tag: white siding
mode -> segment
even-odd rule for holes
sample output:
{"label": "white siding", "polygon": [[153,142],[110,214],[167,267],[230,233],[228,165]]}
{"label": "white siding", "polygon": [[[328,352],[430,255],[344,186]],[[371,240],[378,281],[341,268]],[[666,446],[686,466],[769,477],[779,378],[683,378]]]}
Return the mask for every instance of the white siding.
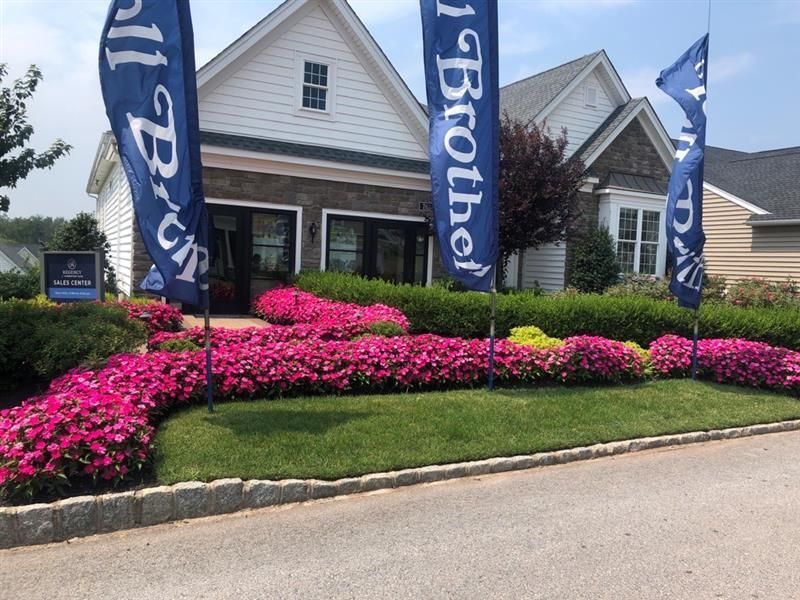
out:
{"label": "white siding", "polygon": [[[552,136],[560,135],[562,127],[567,129],[568,146],[567,153],[572,154],[605,120],[614,110],[616,106],[608,94],[604,85],[593,71],[586,76],[582,82],[551,111],[544,121]],[[597,90],[597,101],[595,107],[586,106],[585,101],[586,88],[590,86]]]}
{"label": "white siding", "polygon": [[115,270],[120,291],[130,296],[132,290],[133,222],[134,217],[130,189],[121,165],[117,160],[97,197],[97,216],[100,227],[105,233],[110,244],[109,261]]}
{"label": "white siding", "polygon": [[530,248],[525,251],[523,255],[521,278],[521,287],[526,290],[537,286],[547,290],[559,290],[564,288],[565,276],[566,242],[562,242],[558,245],[554,244],[546,244],[536,249]]}
{"label": "white siding", "polygon": [[[200,123],[203,130],[235,134],[425,160],[426,152],[321,7],[317,6],[210,92],[205,94],[200,102]],[[331,93],[336,96],[332,117],[299,110],[301,77],[298,65],[304,57],[331,65],[336,69]]]}
{"label": "white siding", "polygon": [[0,273],[7,272],[14,270],[19,270],[15,263],[8,258],[4,253],[0,252]]}

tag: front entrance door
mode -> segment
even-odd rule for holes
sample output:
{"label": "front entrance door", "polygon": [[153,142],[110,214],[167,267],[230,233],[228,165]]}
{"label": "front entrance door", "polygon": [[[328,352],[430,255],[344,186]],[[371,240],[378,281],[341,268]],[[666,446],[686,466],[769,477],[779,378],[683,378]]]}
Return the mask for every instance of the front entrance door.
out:
{"label": "front entrance door", "polygon": [[213,314],[244,314],[248,312],[252,301],[258,294],[277,285],[287,282],[294,266],[295,213],[273,210],[264,210],[233,206],[208,204],[209,230],[212,242],[209,276],[210,307]]}

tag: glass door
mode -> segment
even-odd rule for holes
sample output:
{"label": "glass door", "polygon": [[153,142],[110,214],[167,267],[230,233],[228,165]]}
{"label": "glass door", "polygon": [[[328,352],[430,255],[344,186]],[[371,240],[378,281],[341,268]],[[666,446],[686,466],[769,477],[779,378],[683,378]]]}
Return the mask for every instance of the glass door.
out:
{"label": "glass door", "polygon": [[208,205],[209,219],[209,232],[212,239],[209,269],[209,283],[210,311],[215,314],[237,314],[241,312],[242,300],[241,263],[245,242],[242,225],[243,216],[239,208]]}
{"label": "glass door", "polygon": [[384,226],[380,225],[375,227],[375,263],[374,276],[392,282],[401,282],[406,281],[405,271],[406,259],[406,231],[403,227]]}
{"label": "glass door", "polygon": [[328,215],[325,264],[326,270],[361,274],[370,278],[374,277],[397,283],[412,283],[425,284],[427,277],[427,250],[428,240],[427,225],[412,221],[399,221],[351,216]]}
{"label": "glass door", "polygon": [[250,216],[251,220],[250,281],[249,288],[251,301],[265,291],[278,285],[287,283],[293,270],[294,260],[294,216],[288,213],[270,212],[253,212]]}

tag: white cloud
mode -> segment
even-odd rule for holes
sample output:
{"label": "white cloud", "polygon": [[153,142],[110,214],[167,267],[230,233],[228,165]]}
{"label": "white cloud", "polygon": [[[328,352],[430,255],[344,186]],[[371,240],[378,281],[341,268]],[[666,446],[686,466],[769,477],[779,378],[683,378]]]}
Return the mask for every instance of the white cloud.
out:
{"label": "white cloud", "polygon": [[547,46],[547,42],[545,38],[535,32],[531,31],[527,24],[520,24],[509,21],[499,23],[498,30],[498,42],[499,52],[501,56],[519,56],[528,54],[539,51]]}
{"label": "white cloud", "polygon": [[[655,81],[662,69],[651,65],[625,71],[621,74],[623,81],[631,96],[636,97],[647,96],[653,105],[661,105],[673,102],[669,96],[656,87]],[[743,52],[736,54],[717,57],[712,56],[709,61],[709,84],[713,95],[713,86],[717,83],[732,79],[747,72],[756,62],[755,56],[749,52]]]}
{"label": "white cloud", "polygon": [[536,9],[551,13],[570,13],[591,12],[601,10],[614,9],[634,4],[636,0],[539,0],[535,2],[522,3]]}
{"label": "white cloud", "polygon": [[414,14],[419,15],[419,2],[415,0],[350,0],[350,4],[360,18],[368,27],[393,21]]}
{"label": "white cloud", "polygon": [[671,99],[655,85],[655,81],[662,69],[651,66],[645,66],[635,69],[626,71],[621,74],[622,80],[632,97],[648,97],[651,103],[655,105],[667,102],[671,102]]}
{"label": "white cloud", "polygon": [[756,60],[755,56],[751,53],[746,51],[731,55],[722,56],[718,58],[710,57],[709,62],[709,86],[713,86],[716,81],[723,81],[734,78],[746,72],[755,64]]}

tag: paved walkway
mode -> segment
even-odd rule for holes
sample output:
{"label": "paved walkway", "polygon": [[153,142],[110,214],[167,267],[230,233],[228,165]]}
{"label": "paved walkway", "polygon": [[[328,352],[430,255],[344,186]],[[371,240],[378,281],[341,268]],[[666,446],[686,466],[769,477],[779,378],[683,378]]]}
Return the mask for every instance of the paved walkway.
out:
{"label": "paved walkway", "polygon": [[449,482],[124,532],[49,546],[0,551],[0,598],[119,599],[236,598],[472,598],[633,599],[800,598],[800,434],[793,432],[620,456],[554,467]]}
{"label": "paved walkway", "polygon": [[[243,317],[211,317],[211,328],[215,327],[233,329],[241,329],[249,327],[262,327],[267,325],[267,322],[259,318],[242,316]],[[188,329],[192,327],[204,327],[204,318],[191,315],[183,315],[184,328]]]}

